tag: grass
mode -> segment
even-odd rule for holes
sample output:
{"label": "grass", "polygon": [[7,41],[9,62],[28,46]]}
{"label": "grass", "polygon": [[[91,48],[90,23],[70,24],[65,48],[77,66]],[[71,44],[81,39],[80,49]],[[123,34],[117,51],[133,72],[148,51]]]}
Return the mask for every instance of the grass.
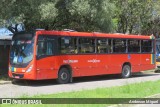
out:
{"label": "grass", "polygon": [[[43,95],[37,95],[32,97],[35,98],[139,98],[148,96],[158,93],[160,93],[160,80],[158,81],[151,81],[139,83],[130,84],[128,85],[115,87],[107,88],[99,88],[91,90],[76,91],[72,92],[66,92],[57,94]],[[128,84],[127,82],[126,84]]]}
{"label": "grass", "polygon": [[[40,95],[32,96],[33,97],[26,95],[22,96],[22,98],[141,98],[153,95],[159,93],[160,93],[160,80],[156,81],[151,81],[139,83],[136,83],[123,86],[114,87],[108,88],[101,88],[90,90],[77,91],[71,92],[67,92],[55,94],[44,95]],[[74,104],[48,104],[46,105],[24,105],[27,107],[35,107],[39,106],[46,107],[62,107],[60,106],[67,107],[82,107],[80,106],[87,107],[105,107],[108,105],[104,104],[93,104],[95,105],[89,104],[82,104],[78,105]],[[23,105],[11,105],[14,107],[20,107]],[[8,105],[2,105],[5,107]]]}

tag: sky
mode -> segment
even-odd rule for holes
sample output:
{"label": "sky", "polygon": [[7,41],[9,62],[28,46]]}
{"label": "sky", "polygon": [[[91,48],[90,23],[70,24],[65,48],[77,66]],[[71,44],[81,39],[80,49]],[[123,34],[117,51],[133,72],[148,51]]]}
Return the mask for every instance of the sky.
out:
{"label": "sky", "polygon": [[[5,27],[1,27],[0,30],[0,36],[13,36],[13,33],[6,28]],[[22,23],[18,24],[17,28],[18,32],[23,31],[25,30],[24,25],[25,24]],[[14,28],[15,26],[13,23],[12,27]]]}
{"label": "sky", "polygon": [[0,28],[0,36],[12,36],[13,33],[6,28]]}

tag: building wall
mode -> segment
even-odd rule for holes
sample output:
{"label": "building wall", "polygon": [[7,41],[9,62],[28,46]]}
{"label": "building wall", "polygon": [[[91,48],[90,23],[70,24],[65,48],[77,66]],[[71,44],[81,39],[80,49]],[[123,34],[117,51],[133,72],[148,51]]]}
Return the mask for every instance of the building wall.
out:
{"label": "building wall", "polygon": [[[0,75],[7,74],[8,72],[9,56],[9,53],[10,45],[3,41],[5,43],[3,46],[1,43],[3,42],[0,41],[1,42],[0,44]],[[7,40],[7,42],[8,42],[8,41]]]}

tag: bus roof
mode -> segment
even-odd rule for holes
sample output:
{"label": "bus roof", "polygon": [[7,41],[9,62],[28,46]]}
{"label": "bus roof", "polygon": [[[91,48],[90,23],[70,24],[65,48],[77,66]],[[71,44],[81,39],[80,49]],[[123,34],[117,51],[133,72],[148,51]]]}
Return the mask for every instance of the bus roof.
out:
{"label": "bus roof", "polygon": [[40,31],[36,31],[36,35],[37,34],[45,35],[43,34],[47,35],[51,35],[64,36],[70,36],[85,37],[100,37],[104,38],[102,37],[113,38],[122,38],[122,39],[124,38],[127,39],[125,38],[130,39],[152,39],[156,38],[152,35],[151,36],[143,35],[135,35],[121,34],[116,34],[118,33],[114,34],[104,33],[94,32],[90,33],[86,32],[75,32],[61,31],[50,31],[42,30]]}

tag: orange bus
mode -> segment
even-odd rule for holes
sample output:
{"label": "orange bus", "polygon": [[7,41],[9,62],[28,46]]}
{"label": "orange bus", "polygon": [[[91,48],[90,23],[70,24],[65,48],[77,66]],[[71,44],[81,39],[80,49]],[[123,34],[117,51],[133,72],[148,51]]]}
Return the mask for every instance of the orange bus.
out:
{"label": "orange bus", "polygon": [[119,34],[112,34],[98,33],[94,32],[94,33],[79,32],[57,31],[52,31],[40,30],[42,31],[37,31],[33,33],[26,33],[24,32],[18,33],[13,36],[11,48],[10,52],[9,75],[12,78],[18,79],[35,80],[52,79],[56,79],[60,83],[65,83],[72,82],[72,77],[90,76],[110,74],[120,74],[124,78],[130,77],[132,73],[156,68],[155,67],[155,38],[152,36],[133,35]]}

